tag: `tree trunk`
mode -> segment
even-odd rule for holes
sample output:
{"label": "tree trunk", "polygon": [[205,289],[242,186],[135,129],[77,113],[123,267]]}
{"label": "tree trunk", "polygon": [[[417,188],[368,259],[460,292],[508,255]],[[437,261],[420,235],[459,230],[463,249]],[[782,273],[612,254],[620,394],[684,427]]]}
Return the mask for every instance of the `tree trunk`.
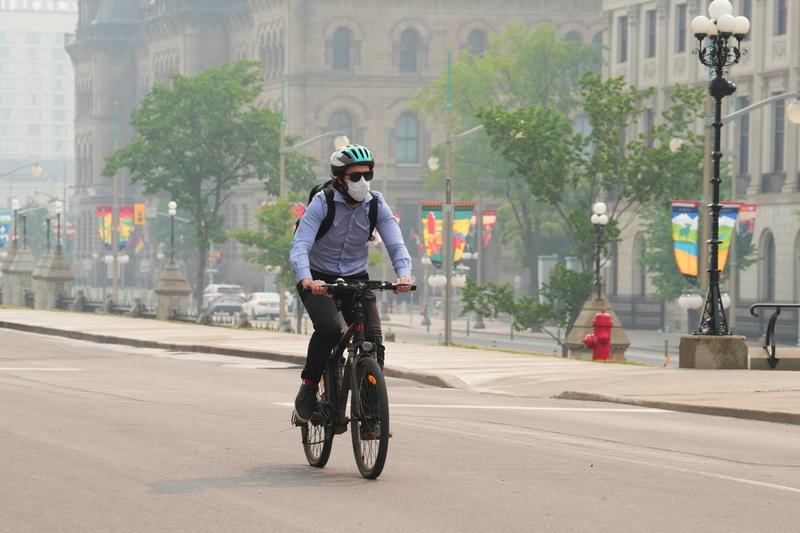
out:
{"label": "tree trunk", "polygon": [[209,246],[208,245],[208,239],[202,239],[198,244],[198,267],[194,297],[198,315],[202,312],[203,306],[203,294],[205,286],[205,279]]}

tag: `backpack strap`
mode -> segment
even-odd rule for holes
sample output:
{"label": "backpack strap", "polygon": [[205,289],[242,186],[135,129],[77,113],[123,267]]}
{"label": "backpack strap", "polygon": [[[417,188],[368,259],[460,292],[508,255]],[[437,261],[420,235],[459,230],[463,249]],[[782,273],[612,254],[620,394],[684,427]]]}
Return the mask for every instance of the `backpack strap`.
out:
{"label": "backpack strap", "polygon": [[315,240],[319,240],[321,238],[328,232],[332,225],[335,217],[335,212],[334,191],[333,187],[324,187],[324,194],[327,206],[327,212],[325,217],[320,224]]}
{"label": "backpack strap", "polygon": [[377,223],[378,211],[378,196],[373,194],[373,196],[370,202],[368,215],[369,221],[369,239],[370,241],[374,240],[374,231],[376,227]]}

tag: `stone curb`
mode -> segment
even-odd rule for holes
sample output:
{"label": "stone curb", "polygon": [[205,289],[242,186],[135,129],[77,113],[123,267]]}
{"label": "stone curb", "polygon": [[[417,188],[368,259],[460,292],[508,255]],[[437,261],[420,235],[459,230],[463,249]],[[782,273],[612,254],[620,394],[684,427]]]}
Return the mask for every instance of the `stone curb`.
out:
{"label": "stone curb", "polygon": [[[305,362],[305,356],[263,351],[190,344],[177,344],[96,334],[6,321],[0,321],[0,328],[61,337],[98,343],[124,345],[142,348],[152,348],[161,349],[177,352],[191,352],[215,354],[285,362],[302,366]],[[427,374],[403,368],[394,368],[387,366],[384,370],[384,374],[389,377],[411,380],[426,385],[445,388],[466,388],[465,384],[453,376],[443,376]]]}
{"label": "stone curb", "polygon": [[779,423],[800,425],[800,414],[789,413],[777,411],[766,411],[705,405],[696,405],[673,402],[646,400],[636,399],[593,393],[573,391],[566,391],[553,396],[553,398],[558,399],[615,403],[698,414],[729,417]]}

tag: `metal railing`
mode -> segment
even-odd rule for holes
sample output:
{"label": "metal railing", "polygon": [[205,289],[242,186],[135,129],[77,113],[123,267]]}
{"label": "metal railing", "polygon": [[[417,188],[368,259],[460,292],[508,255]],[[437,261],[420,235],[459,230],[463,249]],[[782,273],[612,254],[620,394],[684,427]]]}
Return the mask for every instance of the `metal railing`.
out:
{"label": "metal railing", "polygon": [[757,303],[750,306],[750,315],[757,317],[756,309],[775,309],[769,319],[765,336],[763,348],[767,356],[767,360],[770,368],[775,369],[780,360],[777,356],[775,341],[775,326],[782,309],[800,309],[800,303]]}

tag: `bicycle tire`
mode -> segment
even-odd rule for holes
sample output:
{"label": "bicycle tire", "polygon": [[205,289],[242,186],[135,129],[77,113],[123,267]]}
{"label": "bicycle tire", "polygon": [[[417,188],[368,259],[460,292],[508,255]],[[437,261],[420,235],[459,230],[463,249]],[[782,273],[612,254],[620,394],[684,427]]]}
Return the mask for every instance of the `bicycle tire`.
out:
{"label": "bicycle tire", "polygon": [[[328,417],[324,411],[320,417],[314,417],[305,424],[301,426],[301,433],[304,452],[307,460],[310,466],[318,468],[323,468],[327,463],[329,459],[332,447],[332,443],[334,432],[329,423]],[[326,386],[327,380],[323,376],[319,385],[317,398],[320,406],[327,406],[331,404]],[[325,411],[324,407],[320,410]]]}
{"label": "bicycle tire", "polygon": [[364,357],[358,362],[353,383],[353,397],[351,401],[351,434],[354,454],[357,466],[362,476],[368,479],[375,479],[380,475],[384,467],[388,449],[389,433],[389,411],[388,396],[384,377],[376,360],[371,357]]}

